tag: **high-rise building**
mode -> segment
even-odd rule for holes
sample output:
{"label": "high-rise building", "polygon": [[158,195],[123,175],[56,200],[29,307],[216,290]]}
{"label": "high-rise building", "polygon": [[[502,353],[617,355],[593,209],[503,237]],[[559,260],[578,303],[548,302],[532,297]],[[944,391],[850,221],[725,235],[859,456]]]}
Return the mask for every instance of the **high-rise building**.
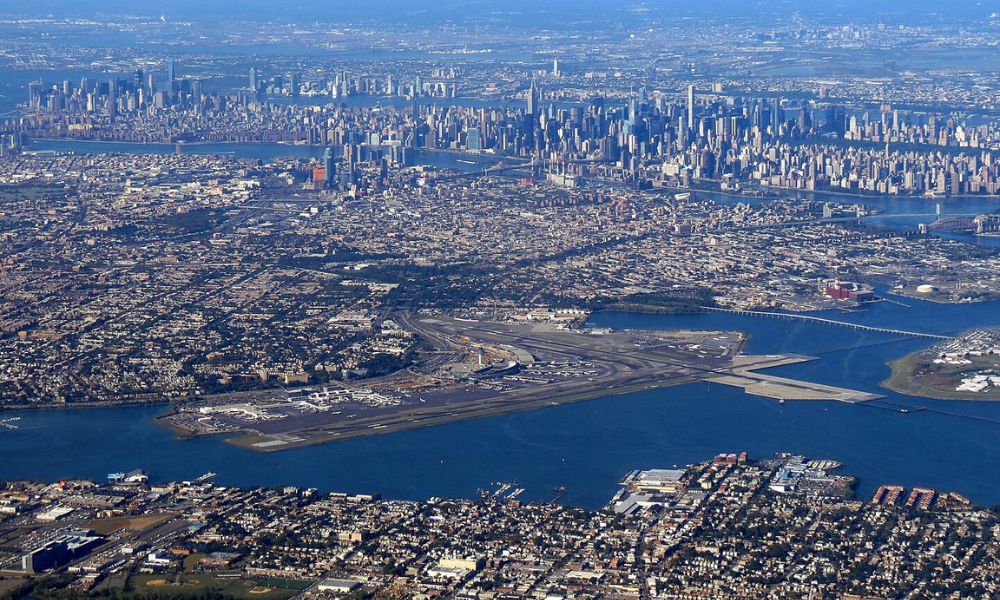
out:
{"label": "high-rise building", "polygon": [[42,81],[36,81],[28,83],[29,101],[29,106],[34,109],[39,108],[40,100],[42,94],[44,85]]}
{"label": "high-rise building", "polygon": [[473,127],[468,130],[467,135],[467,149],[471,151],[477,151],[482,149],[480,133],[478,128]]}
{"label": "high-rise building", "polygon": [[197,104],[201,102],[203,93],[202,90],[202,84],[201,80],[194,80],[191,87],[191,93],[193,101]]}
{"label": "high-rise building", "polygon": [[560,77],[559,63],[558,59],[553,59],[552,74],[553,77]]}
{"label": "high-rise building", "polygon": [[251,67],[249,73],[249,83],[250,91],[254,93],[258,92],[258,75],[257,71],[255,67]]}
{"label": "high-rise building", "polygon": [[325,181],[327,189],[331,188],[335,178],[336,172],[336,167],[332,147],[327,147],[324,152],[323,157],[323,162],[325,173]]}
{"label": "high-rise building", "polygon": [[695,90],[694,85],[689,85],[687,93],[687,126],[689,130],[693,130],[694,126],[694,113],[695,109],[694,105],[695,97]]}
{"label": "high-rise building", "polygon": [[345,176],[341,181],[341,186],[346,188],[356,183],[355,164],[357,160],[357,147],[352,144],[345,144],[344,149],[344,156],[347,168]]}
{"label": "high-rise building", "polygon": [[175,81],[175,77],[174,58],[167,58],[167,82],[171,83]]}
{"label": "high-rise building", "polygon": [[530,86],[527,101],[527,106],[526,113],[534,116],[538,116],[538,90],[535,83],[535,80],[533,79]]}

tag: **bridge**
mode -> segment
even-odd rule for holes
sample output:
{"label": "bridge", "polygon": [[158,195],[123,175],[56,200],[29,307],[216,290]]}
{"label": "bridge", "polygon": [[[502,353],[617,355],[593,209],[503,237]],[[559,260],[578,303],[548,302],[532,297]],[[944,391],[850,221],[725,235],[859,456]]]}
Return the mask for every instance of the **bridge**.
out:
{"label": "bridge", "polygon": [[954,232],[971,231],[975,229],[975,224],[973,218],[964,217],[953,215],[942,217],[931,223],[927,228],[931,231],[937,231]]}
{"label": "bridge", "polygon": [[713,312],[719,312],[735,314],[768,317],[815,322],[858,330],[898,335],[944,340],[952,339],[950,336],[882,327],[872,326],[808,315],[774,312],[731,309],[712,307],[701,307],[705,310]]}
{"label": "bridge", "polygon": [[[518,162],[511,164],[501,161],[480,170],[472,170],[461,173],[437,176],[433,178],[433,182],[442,182],[483,177],[521,170],[530,170],[534,175],[538,171],[544,169],[547,164],[551,164],[553,161],[542,161],[534,157],[528,161],[507,157],[506,160],[518,160]],[[556,161],[566,165],[575,164],[591,164],[613,162],[609,159],[598,158],[596,159],[575,159],[563,161]]]}

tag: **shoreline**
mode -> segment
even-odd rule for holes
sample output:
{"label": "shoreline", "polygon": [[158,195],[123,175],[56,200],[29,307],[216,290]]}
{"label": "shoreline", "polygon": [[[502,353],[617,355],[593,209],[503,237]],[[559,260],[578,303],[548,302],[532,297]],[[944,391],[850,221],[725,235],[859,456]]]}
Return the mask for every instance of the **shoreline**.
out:
{"label": "shoreline", "polygon": [[[247,145],[252,146],[277,146],[293,148],[325,148],[331,146],[327,144],[316,144],[280,141],[189,141],[172,141],[148,142],[65,137],[30,137],[25,149],[29,151],[44,152],[45,150],[31,150],[31,142],[77,143],[111,145],[127,145],[157,147],[189,147],[193,148],[218,145],[233,146]],[[511,161],[527,164],[530,160],[520,157],[469,151],[447,148],[431,148],[421,147],[415,149],[425,152],[483,159],[477,162],[494,162]]]}
{"label": "shoreline", "polygon": [[[223,442],[242,449],[258,452],[271,453],[355,439],[373,437],[448,424],[547,408],[591,400],[690,384],[705,381],[705,374],[695,374],[653,383],[638,383],[618,388],[595,388],[558,398],[545,398],[516,403],[504,406],[482,406],[472,403],[465,407],[454,408],[450,412],[425,417],[418,421],[412,418],[415,412],[402,413],[394,417],[402,421],[382,426],[377,429],[365,427],[344,432],[332,432],[305,439],[301,439],[263,447],[254,445],[263,442],[270,442],[281,438],[255,432],[223,432],[208,434],[194,434],[188,437],[207,437],[219,435],[232,435]],[[310,433],[306,430],[301,432],[289,432],[277,435],[289,437]],[[161,427],[175,428],[158,423]]]}
{"label": "shoreline", "polygon": [[0,414],[7,411],[38,411],[61,410],[91,409],[112,408],[145,407],[150,406],[175,405],[175,403],[169,400],[157,400],[155,401],[131,402],[96,402],[62,403],[22,404],[0,404]]}
{"label": "shoreline", "polygon": [[[672,190],[713,193],[745,200],[769,200],[782,197],[782,193],[809,194],[823,194],[846,198],[865,199],[913,199],[931,202],[949,199],[961,199],[972,198],[1000,200],[1000,194],[950,194],[940,197],[928,197],[920,195],[847,192],[830,189],[809,190],[782,186],[766,185],[758,185],[745,189],[759,191],[764,195],[758,196],[717,189],[710,189],[709,185],[720,184],[722,180],[700,179],[708,184],[704,187],[694,186],[666,186],[652,190],[670,193]],[[146,142],[65,137],[30,137],[26,149],[30,151],[43,151],[30,149],[31,141],[67,143],[108,144],[127,144],[141,146],[156,146],[193,147],[219,145],[273,145],[290,147],[323,148],[328,145],[281,141],[174,141]],[[530,162],[525,158],[478,152],[470,152],[446,148],[432,148],[420,147],[421,151],[469,157],[487,158],[496,161],[517,161],[523,163]],[[775,189],[775,193],[768,192]]]}
{"label": "shoreline", "polygon": [[890,376],[879,383],[879,387],[910,397],[922,398],[947,402],[960,402],[964,401],[982,403],[995,403],[1000,402],[1000,394],[994,395],[987,395],[944,390],[917,382],[913,377],[910,365],[916,358],[919,351],[885,363],[890,367],[891,372]]}

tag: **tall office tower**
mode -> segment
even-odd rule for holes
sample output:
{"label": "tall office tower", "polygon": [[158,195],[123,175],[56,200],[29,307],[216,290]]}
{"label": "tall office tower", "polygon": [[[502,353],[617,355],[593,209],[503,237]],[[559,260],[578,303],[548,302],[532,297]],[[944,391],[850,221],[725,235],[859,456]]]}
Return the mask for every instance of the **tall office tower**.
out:
{"label": "tall office tower", "polygon": [[144,75],[143,71],[141,69],[137,69],[133,74],[132,83],[132,90],[137,92],[142,89],[143,85]]}
{"label": "tall office tower", "polygon": [[167,81],[171,83],[175,81],[174,58],[167,58]]}
{"label": "tall office tower", "polygon": [[537,144],[540,140],[540,136],[535,134],[540,111],[538,104],[539,96],[534,78],[530,84],[526,110],[524,118],[525,146],[530,151],[537,150]]}
{"label": "tall office tower", "polygon": [[559,63],[558,59],[553,59],[552,74],[553,77],[560,77]]}
{"label": "tall office tower", "polygon": [[325,181],[327,189],[331,189],[335,178],[336,170],[332,147],[327,147],[324,152],[323,157],[323,162],[325,173]]}
{"label": "tall office tower", "polygon": [[695,90],[694,85],[689,85],[687,95],[687,126],[689,130],[693,130],[694,126],[694,108]]}
{"label": "tall office tower", "polygon": [[202,80],[194,80],[192,84],[191,90],[192,99],[195,104],[200,104],[203,95],[202,90]]}
{"label": "tall office tower", "polygon": [[530,86],[527,101],[527,106],[526,113],[534,116],[538,116],[538,90],[535,83],[535,80],[533,79]]}
{"label": "tall office tower", "polygon": [[472,127],[467,131],[467,149],[471,151],[477,151],[482,149],[480,134],[478,128]]}
{"label": "tall office tower", "polygon": [[250,91],[256,93],[258,90],[258,74],[256,68],[251,67],[249,73],[249,83]]}
{"label": "tall office tower", "polygon": [[299,74],[295,72],[291,72],[289,75],[289,85],[290,95],[294,97],[299,96],[300,87],[301,83],[300,79]]}
{"label": "tall office tower", "polygon": [[155,87],[154,77],[152,73],[147,75],[147,92],[150,98],[152,97],[156,90]]}
{"label": "tall office tower", "polygon": [[415,84],[414,95],[417,96],[421,95],[423,91],[423,81],[422,77],[418,75],[415,80]]}
{"label": "tall office tower", "polygon": [[40,100],[42,93],[44,84],[40,81],[36,81],[28,83],[29,101],[29,106],[34,109],[37,109],[40,105]]}
{"label": "tall office tower", "polygon": [[357,158],[357,149],[354,145],[349,143],[344,146],[344,155],[347,165],[347,170],[345,178],[341,180],[342,187],[346,187],[355,184],[355,165]]}

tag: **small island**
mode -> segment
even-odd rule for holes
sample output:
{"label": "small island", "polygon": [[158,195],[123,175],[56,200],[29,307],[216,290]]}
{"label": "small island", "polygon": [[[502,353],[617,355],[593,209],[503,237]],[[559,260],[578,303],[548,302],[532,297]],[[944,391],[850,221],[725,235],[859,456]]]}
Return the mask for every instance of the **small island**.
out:
{"label": "small island", "polygon": [[902,394],[945,400],[977,400],[1000,401],[1000,328],[975,329],[960,336],[914,353],[889,363],[893,375],[881,385]]}

